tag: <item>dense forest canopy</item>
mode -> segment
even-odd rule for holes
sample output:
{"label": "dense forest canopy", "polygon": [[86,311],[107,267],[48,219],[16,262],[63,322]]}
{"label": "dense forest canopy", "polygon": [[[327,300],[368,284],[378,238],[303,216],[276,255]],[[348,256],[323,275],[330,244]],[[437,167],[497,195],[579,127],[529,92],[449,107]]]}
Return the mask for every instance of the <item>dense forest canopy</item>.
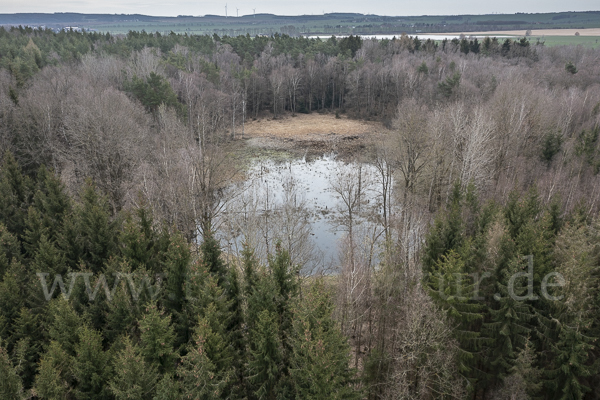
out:
{"label": "dense forest canopy", "polygon": [[[599,280],[600,254],[600,50],[571,46],[548,48],[525,39],[465,39],[436,42],[403,35],[392,40],[294,38],[286,35],[222,37],[131,32],[123,36],[23,28],[0,29],[0,377],[1,399],[397,399],[596,399],[600,391],[600,301]],[[240,205],[234,183],[243,180],[245,164],[240,128],[245,120],[290,118],[299,113],[320,113],[381,122],[389,129],[346,158],[347,163],[330,182],[340,199],[340,260],[335,273],[304,276],[300,254],[308,244],[294,195],[278,218],[262,219],[258,203]],[[237,232],[243,245],[241,252],[224,252],[221,241],[231,229],[227,216],[244,212],[247,228]],[[283,232],[259,252],[262,231]],[[375,175],[365,175],[365,163],[375,168]],[[367,202],[365,192],[376,193],[377,201]]]}

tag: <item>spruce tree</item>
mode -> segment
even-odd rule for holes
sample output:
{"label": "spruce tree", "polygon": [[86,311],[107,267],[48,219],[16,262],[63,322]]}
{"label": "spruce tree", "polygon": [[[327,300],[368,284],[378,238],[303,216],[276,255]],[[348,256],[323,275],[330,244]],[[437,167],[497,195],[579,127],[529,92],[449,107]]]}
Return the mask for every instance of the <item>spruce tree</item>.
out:
{"label": "spruce tree", "polygon": [[600,284],[600,270],[598,262],[600,258],[599,245],[600,231],[597,220],[589,224],[568,225],[558,236],[554,250],[557,264],[556,270],[565,284],[548,293],[556,298],[548,304],[551,308],[549,317],[542,320],[545,332],[550,339],[545,343],[552,355],[544,359],[549,365],[546,386],[556,399],[577,399],[584,398],[588,392],[592,392],[600,370],[600,363],[596,348],[600,336],[597,329],[598,301],[598,288]]}
{"label": "spruce tree", "polygon": [[514,239],[516,239],[524,226],[529,222],[539,216],[542,211],[538,193],[536,188],[532,187],[529,191],[526,196],[522,198],[520,194],[516,190],[510,193],[508,201],[504,209],[504,214],[507,221],[507,226],[510,236]]}
{"label": "spruce tree", "polygon": [[[31,275],[38,274],[38,273],[47,274],[45,279],[50,289],[55,279],[59,279],[58,274],[63,279],[68,276],[68,269],[64,253],[43,233],[38,242],[38,246],[35,251],[30,265]],[[38,277],[36,277],[30,281],[29,290],[31,295],[28,301],[29,306],[33,308],[40,309],[44,307],[48,300]],[[53,292],[53,297],[60,296],[60,289]]]}
{"label": "spruce tree", "polygon": [[[276,310],[279,320],[280,337],[285,349],[287,346],[287,338],[292,326],[292,307],[300,292],[299,274],[300,268],[292,264],[289,254],[280,244],[277,244],[275,255],[269,257],[269,267],[276,292],[275,302]],[[285,353],[283,358],[286,359]]]}
{"label": "spruce tree", "polygon": [[243,245],[242,255],[242,259],[244,278],[244,284],[243,289],[244,295],[247,299],[252,296],[254,289],[256,285],[258,268],[259,265],[253,250],[248,244],[249,243],[244,242]]}
{"label": "spruce tree", "polygon": [[162,302],[166,311],[172,314],[177,336],[176,345],[179,346],[187,343],[189,336],[189,325],[187,319],[188,315],[186,314],[184,309],[186,305],[186,280],[191,279],[190,266],[191,255],[189,246],[181,234],[172,234],[164,262],[164,270],[166,273],[166,284],[164,285]]}
{"label": "spruce tree", "polygon": [[220,399],[228,390],[234,371],[231,367],[231,359],[226,355],[227,347],[224,337],[218,332],[213,331],[209,322],[212,313],[208,310],[209,318],[201,318],[193,333],[191,341],[188,346],[188,353],[182,358],[182,362],[176,373],[181,377],[182,393],[184,398],[205,399]]}
{"label": "spruce tree", "polygon": [[282,389],[280,382],[282,378],[282,353],[283,349],[279,335],[279,331],[276,316],[272,314],[266,309],[259,313],[254,331],[250,333],[250,337],[254,345],[251,351],[248,366],[248,377],[250,392],[248,397],[252,398],[270,400],[277,399],[279,393]]}
{"label": "spruce tree", "polygon": [[147,363],[139,347],[133,343],[129,337],[125,337],[124,342],[124,348],[116,355],[113,363],[114,375],[109,384],[110,390],[117,400],[144,400],[150,398],[155,391],[158,375],[155,364]]}
{"label": "spruce tree", "polygon": [[177,355],[174,349],[175,335],[174,329],[171,323],[171,317],[163,310],[161,310],[154,304],[147,306],[145,313],[139,323],[141,349],[141,353],[147,363],[157,369],[160,374],[168,373],[174,371]]}
{"label": "spruce tree", "polygon": [[112,256],[116,254],[117,220],[112,220],[110,208],[106,197],[100,194],[94,184],[89,179],[82,190],[81,203],[75,207],[72,220],[65,221],[66,226],[60,241],[73,269],[80,269],[80,260],[94,274],[101,273],[105,263]]}
{"label": "spruce tree", "polygon": [[8,230],[21,240],[25,232],[25,220],[27,215],[27,211],[31,203],[32,191],[32,182],[28,177],[23,175],[20,167],[11,153],[6,152],[0,170],[0,223],[6,226]]}
{"label": "spruce tree", "polygon": [[3,346],[3,344],[0,340],[0,378],[0,398],[7,400],[21,400],[25,398],[23,391],[22,383],[20,378],[8,355],[7,351]]}
{"label": "spruce tree", "polygon": [[107,302],[106,324],[103,328],[103,332],[105,339],[110,343],[114,343],[120,336],[132,336],[139,334],[137,321],[141,318],[143,312],[148,304],[147,295],[148,288],[144,285],[143,281],[144,275],[141,279],[137,279],[141,274],[129,275],[131,272],[128,262],[119,258],[110,260],[107,266],[105,274],[108,280],[113,281],[108,283],[112,289],[116,279],[117,286],[111,297],[111,301]]}
{"label": "spruce tree", "polygon": [[154,223],[151,213],[148,209],[141,207],[127,215],[123,228],[119,234],[119,242],[121,245],[121,253],[131,266],[132,272],[143,266],[148,270],[154,273],[161,273],[160,266],[164,259],[169,243],[169,238],[168,231],[158,232],[155,230]]}
{"label": "spruce tree", "polygon": [[458,354],[458,371],[470,380],[471,385],[475,386],[477,374],[474,370],[478,362],[477,355],[481,347],[478,341],[480,334],[480,322],[483,318],[483,309],[480,304],[472,300],[473,294],[473,283],[471,277],[466,274],[464,260],[455,250],[449,250],[446,255],[442,255],[430,274],[428,287],[430,295],[456,325],[453,333],[460,346],[460,350]]}
{"label": "spruce tree", "polygon": [[15,260],[13,260],[0,283],[0,314],[3,318],[5,326],[12,327],[19,314],[21,309],[26,305],[26,300],[28,297],[27,289],[30,277],[26,268],[20,263]]}
{"label": "spruce tree", "polygon": [[21,261],[21,255],[20,244],[17,238],[12,234],[8,230],[4,225],[0,223],[0,282],[1,282],[5,273],[8,269],[13,259],[17,261]]}
{"label": "spruce tree", "polygon": [[31,388],[36,374],[43,344],[46,339],[47,333],[44,326],[42,315],[35,313],[30,309],[26,308],[22,308],[18,316],[13,323],[11,339],[12,345],[12,352],[13,362],[19,367],[18,371],[22,379],[25,388]]}
{"label": "spruce tree", "polygon": [[[221,383],[220,389],[224,396],[229,396],[238,389],[238,373],[235,369],[238,361],[235,347],[236,331],[230,331],[234,314],[232,312],[232,303],[226,290],[218,284],[218,278],[204,269],[195,274],[190,281],[189,301],[188,305],[189,321],[197,321],[210,327],[210,332],[205,331],[203,349],[210,361],[216,367]],[[203,264],[196,264],[199,268],[203,268]],[[222,376],[221,372],[227,373]]]}
{"label": "spruce tree", "polygon": [[41,357],[38,374],[36,375],[34,389],[41,399],[54,400],[62,400],[70,397],[73,390],[74,382],[72,376],[72,371],[73,357],[68,355],[58,342],[52,340],[47,350]]}
{"label": "spruce tree", "polygon": [[597,339],[582,334],[577,326],[569,326],[565,324],[557,323],[557,330],[559,331],[558,340],[553,346],[554,356],[554,360],[550,374],[550,379],[547,384],[551,389],[553,394],[550,398],[560,400],[583,400],[586,394],[592,391],[586,379],[598,373],[600,365],[598,362],[590,364],[590,354],[595,348],[594,343]]}
{"label": "spruce tree", "polygon": [[[514,366],[518,355],[528,342],[528,337],[531,332],[534,314],[529,304],[525,301],[513,298],[509,290],[509,281],[513,275],[521,271],[523,261],[513,258],[508,267],[498,273],[499,279],[496,283],[497,292],[494,296],[497,305],[489,310],[490,316],[490,321],[484,325],[487,335],[492,338],[492,342],[489,346],[487,357],[491,374],[498,380],[504,379],[510,372]],[[519,296],[524,296],[528,293],[524,282],[515,281],[514,293]]]}
{"label": "spruce tree", "polygon": [[73,375],[76,381],[75,393],[77,398],[83,400],[107,400],[111,399],[111,395],[108,383],[112,376],[112,372],[110,354],[103,350],[102,339],[101,333],[94,330],[89,327],[85,326],[79,330],[79,341],[75,346],[76,355],[73,361]]}
{"label": "spruce tree", "polygon": [[462,247],[464,239],[464,225],[462,215],[462,206],[463,194],[459,182],[454,185],[451,199],[447,207],[447,213],[439,213],[435,220],[434,224],[425,238],[425,248],[423,256],[423,270],[425,279],[429,279],[429,277],[439,259],[449,251],[453,249],[457,250]]}
{"label": "spruce tree", "polygon": [[317,281],[311,288],[295,311],[293,338],[293,352],[290,362],[290,376],[294,386],[296,398],[309,399],[361,399],[361,392],[352,386],[355,376],[355,372],[349,368],[350,358],[350,351],[347,341],[333,320],[332,315],[334,307],[329,294],[322,281]]}
{"label": "spruce tree", "polygon": [[52,242],[57,241],[61,234],[65,216],[71,212],[71,201],[62,183],[59,178],[42,166],[38,171],[32,203],[28,211],[26,222],[26,229],[24,237],[25,241],[25,247],[30,255],[34,254],[37,248],[41,235],[45,235]]}
{"label": "spruce tree", "polygon": [[79,341],[79,329],[86,324],[85,319],[79,316],[68,301],[61,296],[51,301],[49,306],[50,320],[49,333],[50,339],[54,341],[70,356],[76,356],[75,346]]}
{"label": "spruce tree", "polygon": [[156,394],[153,398],[153,400],[179,400],[182,398],[181,391],[181,385],[179,381],[175,377],[173,374],[168,373],[163,376],[160,380],[157,385]]}
{"label": "spruce tree", "polygon": [[203,263],[208,272],[216,276],[218,280],[218,285],[223,286],[227,279],[227,267],[221,257],[221,251],[219,243],[215,238],[213,231],[207,231],[203,237],[203,242],[201,246],[201,250]]}
{"label": "spruce tree", "polygon": [[229,270],[227,285],[227,294],[230,299],[230,303],[229,322],[226,328],[229,342],[232,348],[233,354],[233,366],[235,370],[235,374],[237,381],[234,388],[237,397],[240,397],[240,392],[243,382],[243,362],[245,355],[245,341],[243,336],[244,318],[242,304],[242,296],[240,288],[237,270],[233,265]]}

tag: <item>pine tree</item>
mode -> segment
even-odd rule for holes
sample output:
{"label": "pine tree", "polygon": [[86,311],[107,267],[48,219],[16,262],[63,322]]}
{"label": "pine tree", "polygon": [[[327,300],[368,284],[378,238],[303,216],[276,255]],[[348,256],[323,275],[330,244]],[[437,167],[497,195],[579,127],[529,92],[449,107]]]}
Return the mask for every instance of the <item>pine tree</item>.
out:
{"label": "pine tree", "polygon": [[147,307],[146,312],[139,323],[141,348],[141,353],[148,364],[154,366],[158,370],[161,375],[165,373],[173,372],[177,358],[177,354],[174,349],[175,335],[174,329],[171,323],[171,317],[154,304]]}
{"label": "pine tree", "polygon": [[124,348],[115,356],[114,363],[114,376],[109,383],[110,389],[117,400],[142,400],[150,398],[155,391],[158,375],[155,364],[147,363],[140,349],[137,345],[133,344],[129,337],[125,337],[124,342]]}
{"label": "pine tree", "polygon": [[0,378],[0,398],[7,400],[20,400],[25,398],[23,391],[22,383],[20,378],[11,362],[7,352],[0,341]]}

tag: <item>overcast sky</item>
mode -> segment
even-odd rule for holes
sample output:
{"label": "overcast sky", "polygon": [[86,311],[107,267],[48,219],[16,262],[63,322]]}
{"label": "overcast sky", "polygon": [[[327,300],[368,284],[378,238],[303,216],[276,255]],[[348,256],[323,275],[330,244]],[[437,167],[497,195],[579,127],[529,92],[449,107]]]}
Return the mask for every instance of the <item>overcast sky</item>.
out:
{"label": "overcast sky", "polygon": [[481,0],[460,0],[456,1],[438,0],[378,0],[374,1],[356,0],[332,0],[328,1],[308,0],[226,0],[222,1],[182,0],[71,0],[0,0],[0,13],[35,12],[63,12],[129,14],[135,13],[160,16],[225,14],[225,4],[228,4],[228,16],[236,15],[236,8],[239,9],[239,15],[252,14],[254,7],[257,13],[270,13],[282,15],[317,14],[333,12],[354,12],[366,14],[391,15],[431,15],[504,13],[527,12],[585,11],[600,10],[599,0],[573,0],[569,1],[559,0],[510,0],[486,2]]}

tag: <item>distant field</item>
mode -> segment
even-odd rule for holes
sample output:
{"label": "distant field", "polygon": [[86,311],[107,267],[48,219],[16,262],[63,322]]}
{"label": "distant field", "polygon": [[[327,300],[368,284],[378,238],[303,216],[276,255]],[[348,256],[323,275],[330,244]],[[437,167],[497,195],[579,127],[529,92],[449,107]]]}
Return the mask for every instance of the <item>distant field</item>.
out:
{"label": "distant field", "polygon": [[572,36],[531,36],[530,39],[532,43],[535,43],[537,39],[544,42],[546,46],[574,45],[581,45],[589,47],[596,48],[600,47],[600,37],[586,36],[578,36],[580,37]]}
{"label": "distant field", "polygon": [[[590,28],[588,29],[545,29],[531,30],[531,34],[528,38],[532,43],[536,43],[538,40],[542,42],[547,46],[574,45],[581,45],[594,48],[600,47],[600,28]],[[512,31],[495,31],[473,32],[464,33],[467,35],[488,36],[504,37],[502,36],[522,37],[526,34],[524,30],[514,30]],[[579,32],[580,36],[575,36],[575,32]]]}
{"label": "distant field", "polygon": [[[600,28],[588,28],[584,29],[531,29],[532,36],[574,36],[578,32],[582,36],[593,36],[600,37]],[[511,31],[495,31],[473,32],[469,32],[470,35],[488,35],[492,36],[497,35],[508,35],[523,36],[526,30],[513,30]]]}

